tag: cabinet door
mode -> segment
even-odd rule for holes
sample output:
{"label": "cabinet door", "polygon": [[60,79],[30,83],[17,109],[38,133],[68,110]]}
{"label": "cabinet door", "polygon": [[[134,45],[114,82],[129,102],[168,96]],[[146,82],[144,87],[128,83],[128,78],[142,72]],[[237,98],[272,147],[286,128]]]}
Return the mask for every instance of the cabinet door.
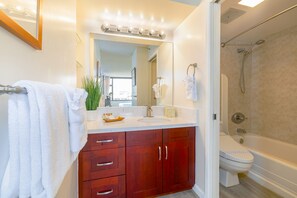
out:
{"label": "cabinet door", "polygon": [[191,127],[192,128],[183,128],[167,129],[163,130],[163,189],[163,193],[175,192],[192,188],[194,184],[195,176],[195,128]]}
{"label": "cabinet door", "polygon": [[147,197],[163,193],[162,192],[162,134],[162,130],[151,130],[149,131],[128,132],[126,135],[126,168],[127,190],[127,197],[130,198],[140,198]]}

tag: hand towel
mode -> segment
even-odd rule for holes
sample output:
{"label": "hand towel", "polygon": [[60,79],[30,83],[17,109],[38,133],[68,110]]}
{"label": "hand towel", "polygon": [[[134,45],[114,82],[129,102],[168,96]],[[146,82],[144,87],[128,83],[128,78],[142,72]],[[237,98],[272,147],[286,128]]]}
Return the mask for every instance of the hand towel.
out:
{"label": "hand towel", "polygon": [[186,76],[186,78],[184,80],[185,88],[186,98],[195,102],[195,100],[196,102],[198,98],[197,91],[197,85],[196,81],[195,76]]}
{"label": "hand towel", "polygon": [[155,84],[152,86],[153,92],[154,90],[155,97],[156,99],[161,98],[161,86],[159,84]]}
{"label": "hand towel", "polygon": [[[59,85],[53,85],[28,81],[21,81],[15,84],[17,86],[22,86],[26,88],[28,93],[27,95],[11,95],[9,101],[9,128],[10,156],[1,187],[0,198],[23,197],[27,197],[50,198],[55,196],[63,180],[65,175],[76,158],[79,149],[82,148],[84,140],[80,142],[80,144],[76,150],[77,152],[73,152],[71,148],[70,127],[72,123],[83,126],[84,120],[84,116],[80,115],[85,111],[81,108],[86,94],[80,90],[74,90],[69,94],[73,97],[69,99],[63,87]],[[84,129],[80,128],[76,130],[82,133]],[[71,112],[73,110],[78,112]]]}
{"label": "hand towel", "polygon": [[87,97],[87,93],[85,90],[81,89],[70,89],[64,88],[65,92],[68,102],[69,110],[68,114],[69,118],[69,125],[70,141],[71,151],[75,153],[75,152],[79,152],[83,147],[86,144],[88,135],[87,132],[86,113],[86,109],[85,102]]}

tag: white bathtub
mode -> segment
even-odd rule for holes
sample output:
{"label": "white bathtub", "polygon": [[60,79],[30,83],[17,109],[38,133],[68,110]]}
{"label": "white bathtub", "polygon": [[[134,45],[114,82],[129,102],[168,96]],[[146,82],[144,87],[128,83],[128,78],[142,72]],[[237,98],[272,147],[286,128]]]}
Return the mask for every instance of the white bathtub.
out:
{"label": "white bathtub", "polygon": [[[284,197],[293,198],[297,198],[297,145],[290,144],[268,138],[260,136],[252,135],[245,135],[243,145],[247,147],[251,151],[254,156],[254,163],[251,169],[247,175],[257,182],[278,194]],[[239,140],[238,136],[234,136],[234,139]]]}

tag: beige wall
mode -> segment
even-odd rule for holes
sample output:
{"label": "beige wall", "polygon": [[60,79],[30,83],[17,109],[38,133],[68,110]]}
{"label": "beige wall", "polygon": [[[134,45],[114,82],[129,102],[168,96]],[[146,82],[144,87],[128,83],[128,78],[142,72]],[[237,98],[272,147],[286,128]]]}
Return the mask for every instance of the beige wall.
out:
{"label": "beige wall", "polygon": [[[234,112],[239,111],[246,112],[248,119],[246,123],[239,126],[246,128],[248,132],[254,133],[294,144],[297,144],[297,113],[297,60],[297,26],[269,36],[265,38],[266,42],[262,45],[254,48],[252,56],[247,61],[246,69],[247,89],[247,93],[244,97],[240,94],[238,85],[239,79],[239,64],[241,55],[236,54],[236,48],[227,47],[222,49],[222,73],[225,73],[229,78],[229,118]],[[235,125],[229,122],[229,131],[234,134]]]}
{"label": "beige wall", "polygon": [[[76,22],[76,0],[43,0],[43,47],[42,51],[37,51],[32,48],[2,28],[0,26],[0,36],[1,40],[0,51],[1,56],[0,61],[0,84],[12,84],[19,80],[32,80],[53,83],[59,83],[67,85],[75,86],[76,82],[76,77],[75,48],[76,42],[75,38]],[[9,153],[8,146],[8,110],[7,108],[8,98],[7,94],[0,97],[0,184],[1,182],[8,158]],[[75,176],[76,167],[74,166],[70,171],[57,197],[76,197],[76,174]]]}
{"label": "beige wall", "polygon": [[[161,98],[157,99],[157,105],[166,106],[170,106],[172,105],[172,101],[173,77],[173,44],[171,43],[164,43],[158,48],[157,55],[157,77],[162,77],[161,83],[162,89],[162,91]],[[153,90],[151,94],[154,94]],[[149,89],[152,90],[152,89],[153,88]]]}
{"label": "beige wall", "polygon": [[101,60],[101,65],[100,63],[101,71],[103,74],[104,75],[112,77],[130,77],[131,75],[132,55],[124,55],[112,53],[101,51],[101,59],[100,59],[96,57],[96,60]]}
{"label": "beige wall", "polygon": [[[206,154],[205,145],[205,141],[207,113],[208,102],[207,95],[209,90],[208,61],[207,47],[208,36],[207,32],[208,28],[207,24],[209,13],[209,3],[206,1],[202,1],[200,5],[188,16],[176,30],[174,33],[174,104],[176,106],[199,109],[199,120],[196,132],[196,184],[201,192],[204,192],[205,188],[205,152]],[[196,72],[196,78],[198,85],[198,102],[193,102],[186,99],[183,80],[186,76],[187,68],[190,63],[198,63],[199,68]]]}
{"label": "beige wall", "polygon": [[[148,58],[148,49],[143,47],[137,47],[133,55],[132,54],[132,68],[136,66],[136,86],[131,90],[134,91],[132,94],[133,96],[135,92],[135,87],[136,89],[137,101],[137,106],[144,106],[149,104],[149,100],[150,98],[148,93],[149,93],[148,89],[149,79],[149,75]],[[134,57],[135,59],[134,61],[133,59]]]}

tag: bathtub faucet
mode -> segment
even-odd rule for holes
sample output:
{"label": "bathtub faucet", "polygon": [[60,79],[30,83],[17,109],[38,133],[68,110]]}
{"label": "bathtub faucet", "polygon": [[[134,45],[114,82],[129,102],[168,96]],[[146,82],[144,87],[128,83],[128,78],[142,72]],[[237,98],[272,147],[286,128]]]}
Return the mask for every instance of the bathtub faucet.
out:
{"label": "bathtub faucet", "polygon": [[247,133],[245,129],[241,128],[237,128],[237,133],[242,134],[246,134]]}

